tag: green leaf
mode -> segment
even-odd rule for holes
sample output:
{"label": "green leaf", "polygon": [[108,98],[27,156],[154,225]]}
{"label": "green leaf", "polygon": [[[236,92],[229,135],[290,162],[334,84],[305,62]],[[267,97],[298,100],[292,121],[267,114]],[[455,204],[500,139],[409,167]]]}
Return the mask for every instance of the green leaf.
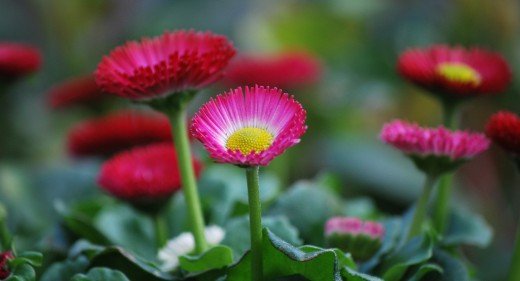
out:
{"label": "green leaf", "polygon": [[174,277],[161,271],[157,268],[149,264],[144,262],[137,257],[123,249],[119,247],[109,247],[95,255],[91,260],[90,268],[97,267],[106,267],[121,271],[127,276],[131,276],[132,280],[154,281],[175,280]]}
{"label": "green leaf", "polygon": [[370,275],[358,272],[352,269],[347,267],[343,267],[341,270],[341,275],[345,280],[352,281],[382,281],[384,280]]}
{"label": "green leaf", "polygon": [[422,263],[429,259],[432,255],[434,244],[432,238],[428,235],[422,235],[412,239],[390,256],[384,260],[382,265],[383,279],[387,281],[396,281],[400,280],[410,266]]}
{"label": "green leaf", "polygon": [[119,271],[106,268],[93,268],[86,274],[78,274],[73,277],[71,281],[130,281],[123,273]]}
{"label": "green leaf", "polygon": [[476,246],[484,248],[484,247],[488,246],[492,239],[493,231],[489,224],[479,215],[468,211],[464,209],[458,208],[453,211],[450,216],[448,228],[445,235],[442,240],[441,243],[446,246],[456,246],[462,244]]}
{"label": "green leaf", "polygon": [[[226,235],[221,244],[230,246],[233,250],[235,257],[241,257],[250,247],[250,234],[249,219],[246,215],[241,217],[232,219],[225,226]],[[290,224],[286,217],[278,216],[271,217],[262,217],[262,224],[270,229],[274,233],[291,244],[296,245],[301,245],[302,242],[298,234],[298,230]]]}
{"label": "green leaf", "polygon": [[[339,249],[335,248],[333,249],[329,249],[334,251],[335,252],[338,259],[338,264],[340,268],[343,267],[347,267],[351,269],[356,269],[357,267],[355,262],[352,257],[350,253],[345,253]],[[305,245],[298,248],[298,249],[306,253],[310,253],[315,252],[322,250],[323,249],[316,246],[310,245]]]}
{"label": "green leaf", "polygon": [[[333,250],[321,249],[318,251],[307,253],[293,246],[282,240],[266,228],[263,229],[263,262],[264,278],[267,280],[274,280],[281,277],[298,275],[309,280],[318,281],[323,281],[342,280],[339,273],[338,260],[336,254]],[[250,252],[248,252],[240,261],[229,269],[228,281],[235,281],[251,280],[251,275]]]}
{"label": "green leaf", "polygon": [[59,201],[55,203],[55,208],[57,212],[61,215],[63,222],[68,229],[78,236],[82,238],[90,241],[93,243],[103,245],[111,245],[112,243],[107,237],[96,228],[90,217],[84,214],[68,209],[63,203]]}
{"label": "green leaf", "polygon": [[31,265],[24,263],[22,263],[13,268],[12,272],[10,277],[4,280],[5,281],[32,281],[36,280],[36,275],[35,271]]}
{"label": "green leaf", "polygon": [[460,281],[470,281],[469,273],[463,262],[461,260],[457,259],[445,252],[440,250],[435,250],[433,257],[431,261],[439,265],[443,269],[443,274],[439,276],[439,274],[431,275],[426,276],[426,280],[437,281],[451,281],[455,280]]}
{"label": "green leaf", "polygon": [[17,267],[16,266],[23,263],[28,264],[34,267],[40,267],[42,263],[43,259],[43,255],[38,252],[26,251],[19,254],[12,260],[8,263],[13,267]]}
{"label": "green leaf", "polygon": [[424,279],[421,279],[427,275],[427,274],[435,272],[442,274],[443,273],[443,269],[438,265],[433,263],[425,263],[427,264],[420,265],[420,266],[415,272],[408,280],[411,281],[419,281]]}
{"label": "green leaf", "polygon": [[87,269],[89,262],[87,258],[83,256],[73,260],[67,260],[60,262],[52,264],[44,273],[41,277],[39,281],[69,281],[75,274],[83,272]]}
{"label": "green leaf", "polygon": [[189,272],[200,272],[208,270],[221,268],[229,265],[233,263],[233,254],[232,249],[226,246],[219,245],[212,248],[202,254],[198,256],[181,256],[179,259],[180,264],[183,269]]}
{"label": "green leaf", "polygon": [[96,218],[94,223],[99,230],[107,237],[118,245],[130,250],[144,257],[151,259],[155,258],[157,253],[155,246],[152,221],[147,217],[137,212],[125,204],[110,205],[102,209]]}
{"label": "green leaf", "polygon": [[277,215],[283,215],[287,216],[289,220],[300,232],[301,237],[306,241],[312,244],[319,245],[323,244],[323,234],[325,221],[333,216],[341,214],[342,210],[341,204],[338,198],[325,188],[310,181],[299,181],[294,185],[285,193],[281,195],[268,214]]}
{"label": "green leaf", "polygon": [[377,218],[378,211],[373,200],[367,197],[361,197],[357,198],[347,199],[344,204],[343,211],[343,215],[351,217],[356,217],[364,219],[373,219]]}

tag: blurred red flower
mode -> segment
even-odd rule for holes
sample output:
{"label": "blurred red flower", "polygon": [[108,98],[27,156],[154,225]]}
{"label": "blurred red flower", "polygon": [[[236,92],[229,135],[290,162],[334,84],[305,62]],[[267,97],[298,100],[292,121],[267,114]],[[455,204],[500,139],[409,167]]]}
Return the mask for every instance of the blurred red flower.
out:
{"label": "blurred red flower", "polygon": [[11,272],[8,267],[8,260],[12,259],[13,257],[12,253],[8,251],[6,251],[1,253],[0,254],[0,280],[3,280],[7,278],[11,273]]}
{"label": "blurred red flower", "polygon": [[41,53],[37,48],[27,45],[9,42],[0,42],[0,77],[11,79],[32,73],[38,70],[41,65]]}
{"label": "blurred red flower", "polygon": [[499,54],[490,52],[486,50],[477,48],[467,49],[460,47],[451,47],[443,45],[438,45],[423,49],[411,49],[402,53],[398,60],[397,67],[401,75],[413,82],[438,94],[447,96],[462,97],[486,94],[496,94],[505,90],[512,79],[511,72],[507,63]]}
{"label": "blurred red flower", "polygon": [[[101,188],[118,198],[126,200],[137,200],[158,199],[166,197],[181,189],[181,181],[179,169],[177,162],[177,154],[170,141],[168,142],[141,147],[120,153],[107,161],[103,164],[98,178],[98,182]],[[202,166],[196,159],[192,158],[194,169],[197,177],[200,173]]]}
{"label": "blurred red flower", "polygon": [[117,48],[102,59],[95,73],[97,83],[103,91],[122,96],[129,99],[144,100],[167,96],[177,92],[188,90],[195,90],[205,87],[221,78],[223,69],[227,66],[229,61],[235,54],[232,44],[226,37],[208,32],[181,31],[165,32],[162,36],[151,39],[143,38],[140,43],[133,41]]}
{"label": "blurred red flower", "polygon": [[98,86],[93,75],[83,75],[85,76],[75,77],[55,86],[48,92],[47,99],[48,105],[53,109],[67,108],[76,105],[85,105],[94,103],[107,97],[108,95],[103,93]]}
{"label": "blurred red flower", "polygon": [[82,122],[74,127],[70,132],[68,136],[68,148],[70,153],[75,156],[108,156],[118,152],[124,150],[137,146],[145,145],[157,142],[172,141],[172,137],[170,125],[168,118],[162,114],[134,111],[120,111],[107,116]]}
{"label": "blurred red flower", "polygon": [[318,59],[310,54],[299,51],[297,52],[287,52],[274,55],[265,55],[257,56],[251,55],[239,57],[233,61],[227,69],[226,74],[223,79],[223,84],[227,87],[234,88],[240,86],[268,85],[284,89],[296,88],[314,83],[318,80],[321,74],[321,65]]}
{"label": "blurred red flower", "polygon": [[485,131],[488,137],[492,139],[496,143],[505,150],[517,156],[520,156],[520,121],[519,117],[515,114],[507,111],[501,111],[494,114],[489,120],[486,126]]}

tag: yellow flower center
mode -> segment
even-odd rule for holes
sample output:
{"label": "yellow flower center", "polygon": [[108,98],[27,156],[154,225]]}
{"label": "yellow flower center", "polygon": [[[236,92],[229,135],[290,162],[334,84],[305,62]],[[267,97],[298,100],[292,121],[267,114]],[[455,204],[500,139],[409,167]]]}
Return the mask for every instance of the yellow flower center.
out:
{"label": "yellow flower center", "polygon": [[254,150],[257,154],[269,148],[273,140],[273,136],[267,130],[258,128],[249,127],[247,128],[239,129],[231,135],[227,141],[226,146],[229,149],[233,151],[239,150],[243,155],[248,155]]}
{"label": "yellow flower center", "polygon": [[448,80],[452,82],[461,82],[471,84],[475,86],[479,85],[481,81],[480,75],[476,70],[469,66],[463,63],[440,63],[436,69],[438,74],[439,74]]}

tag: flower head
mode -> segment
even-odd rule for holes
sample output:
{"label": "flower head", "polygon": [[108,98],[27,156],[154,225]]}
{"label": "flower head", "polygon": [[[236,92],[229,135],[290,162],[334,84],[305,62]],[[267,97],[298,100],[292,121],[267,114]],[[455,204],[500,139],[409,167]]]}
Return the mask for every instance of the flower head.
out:
{"label": "flower head", "polygon": [[8,267],[8,260],[12,259],[13,257],[12,253],[8,251],[6,251],[1,253],[0,254],[0,280],[3,280],[7,278],[11,273],[10,269]]}
{"label": "flower head", "polygon": [[31,46],[27,45],[9,42],[0,42],[0,77],[11,78],[15,78],[35,72],[41,67],[41,54],[39,50]]}
{"label": "flower head", "polygon": [[[195,248],[195,242],[192,233],[186,232],[182,233],[173,239],[167,242],[166,246],[159,250],[158,258],[162,263],[161,269],[164,271],[170,271],[176,268],[179,264],[179,257],[183,255],[190,254]],[[218,226],[214,225],[205,228],[205,231],[204,231],[207,242],[211,245],[217,245],[224,239],[225,235],[225,231]]]}
{"label": "flower head", "polygon": [[[170,142],[166,143],[154,144],[148,146],[135,148],[129,151],[122,152],[105,162],[102,167],[98,178],[98,182],[102,189],[114,196],[121,199],[131,201],[142,201],[160,199],[168,197],[181,188],[181,180],[177,160],[177,154]],[[196,174],[198,175],[201,169],[199,162],[194,159],[192,159]]]}
{"label": "flower head", "polygon": [[314,57],[309,54],[302,52],[289,52],[271,56],[243,56],[232,61],[226,72],[223,82],[227,87],[236,87],[242,85],[252,86],[256,84],[265,85],[269,85],[280,88],[287,89],[295,88],[299,86],[307,85],[317,81],[320,75],[321,69],[319,61]]}
{"label": "flower head", "polygon": [[467,49],[460,47],[450,47],[442,45],[438,45],[425,49],[410,49],[401,54],[398,60],[398,70],[404,77],[421,86],[441,94],[453,97],[463,97],[487,94],[494,94],[499,93],[505,90],[512,78],[509,66],[499,54],[493,53],[486,50],[477,48]]}
{"label": "flower head", "polygon": [[170,125],[168,118],[162,114],[133,111],[120,111],[107,116],[83,122],[75,126],[70,132],[68,136],[68,148],[70,153],[75,156],[94,156],[98,155],[105,156],[133,147],[158,142],[172,141],[172,137]]}
{"label": "flower head", "polygon": [[362,221],[361,219],[350,217],[333,217],[326,222],[325,229],[325,235],[327,243],[330,247],[336,247],[344,251],[351,253],[356,260],[365,261],[374,255],[381,246],[385,231],[384,226],[380,223],[368,221]]}
{"label": "flower head", "polygon": [[384,125],[380,137],[384,142],[391,145],[409,155],[412,156],[418,167],[422,170],[428,170],[435,169],[438,173],[445,172],[445,169],[450,170],[454,168],[452,164],[460,164],[459,162],[472,158],[484,151],[489,147],[490,142],[483,134],[460,131],[451,131],[441,126],[434,128],[423,128],[418,125],[399,120],[397,120]]}
{"label": "flower head", "polygon": [[136,100],[147,100],[159,97],[163,97],[177,92],[200,89],[212,83],[221,78],[223,70],[235,53],[232,43],[223,36],[213,34],[209,32],[206,33],[182,30],[173,32],[165,32],[162,36],[151,39],[143,38],[140,43],[133,41],[115,49],[101,61],[95,73],[97,83],[103,91]]}
{"label": "flower head", "polygon": [[520,121],[519,117],[515,114],[507,111],[500,111],[492,116],[489,120],[487,124],[485,129],[486,135],[490,138],[505,150],[515,155],[516,156],[520,156]]}
{"label": "flower head", "polygon": [[85,75],[68,80],[53,87],[48,93],[48,97],[47,101],[50,107],[54,109],[66,108],[72,106],[89,104],[103,99],[107,97],[107,95],[101,92],[93,76],[91,75]]}
{"label": "flower head", "polygon": [[298,143],[301,137],[308,127],[304,125],[306,115],[305,111],[293,97],[276,88],[271,89],[260,86],[255,87],[245,88],[245,92],[240,88],[228,92],[223,95],[219,95],[203,106],[195,116],[191,127],[193,135],[199,140],[210,153],[210,157],[221,163],[227,163],[245,166],[251,166],[266,165],[277,156],[281,154],[288,148]]}

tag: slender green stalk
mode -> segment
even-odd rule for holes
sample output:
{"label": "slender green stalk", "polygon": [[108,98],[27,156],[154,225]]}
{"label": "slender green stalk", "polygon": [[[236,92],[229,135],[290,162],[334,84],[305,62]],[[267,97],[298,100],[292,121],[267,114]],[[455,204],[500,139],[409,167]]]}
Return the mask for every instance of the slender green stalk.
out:
{"label": "slender green stalk", "polygon": [[427,174],[421,195],[416,205],[411,225],[407,236],[407,240],[409,240],[420,233],[422,225],[426,216],[429,198],[437,177],[431,174]]}
{"label": "slender green stalk", "polygon": [[7,223],[6,221],[7,217],[7,213],[3,205],[0,202],[0,250],[2,251],[11,250],[11,246],[12,238],[7,227]]}
{"label": "slender green stalk", "polygon": [[[436,193],[436,201],[433,218],[434,226],[438,233],[442,234],[446,231],[448,217],[449,213],[450,201],[452,191],[453,181],[453,173],[449,173],[442,176],[439,183],[439,187]],[[452,101],[443,101],[443,120],[444,126],[453,130],[457,129],[458,125],[457,119],[458,113],[457,115],[458,102]]]}
{"label": "slender green stalk", "polygon": [[170,113],[171,126],[175,139],[174,143],[176,148],[183,189],[182,190],[186,200],[188,215],[191,226],[191,231],[194,237],[195,243],[195,254],[201,254],[207,249],[207,245],[204,234],[204,222],[201,205],[197,189],[195,176],[193,168],[191,154],[187,132],[186,122],[186,114],[184,109],[179,110],[172,110]]}
{"label": "slender green stalk", "polygon": [[157,214],[157,215],[153,217],[154,223],[156,241],[158,249],[162,248],[166,245],[168,233],[167,232],[167,226],[163,214]]}
{"label": "slender green stalk", "polygon": [[520,221],[517,228],[516,237],[516,238],[513,255],[511,262],[507,280],[510,281],[516,281],[520,280]]}
{"label": "slender green stalk", "polygon": [[252,261],[251,266],[252,281],[259,281],[263,280],[263,272],[262,249],[262,235],[261,212],[261,205],[259,193],[259,167],[257,166],[246,168],[247,183],[248,189],[249,210],[250,220],[251,250]]}

